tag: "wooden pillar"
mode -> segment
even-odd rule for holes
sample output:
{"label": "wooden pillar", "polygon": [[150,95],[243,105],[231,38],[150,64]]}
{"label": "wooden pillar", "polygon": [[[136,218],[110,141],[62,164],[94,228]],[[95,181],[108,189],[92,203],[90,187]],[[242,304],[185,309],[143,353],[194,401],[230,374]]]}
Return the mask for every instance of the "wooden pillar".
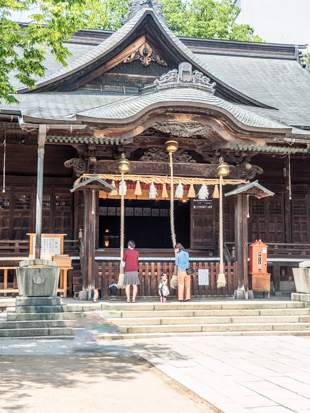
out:
{"label": "wooden pillar", "polygon": [[275,291],[275,295],[282,295],[280,291],[280,263],[274,263],[273,272],[273,283]]}
{"label": "wooden pillar", "polygon": [[247,196],[243,194],[237,194],[235,200],[235,240],[236,256],[236,260],[238,264],[238,288],[235,292],[234,298],[243,298],[248,299],[248,234],[247,211]]}
{"label": "wooden pillar", "polygon": [[83,242],[82,261],[81,265],[82,269],[82,287],[84,291],[92,291],[95,287],[96,272],[95,253],[95,249],[96,241],[95,237],[96,231],[96,200],[97,194],[95,190],[86,188],[84,190],[84,221]]}

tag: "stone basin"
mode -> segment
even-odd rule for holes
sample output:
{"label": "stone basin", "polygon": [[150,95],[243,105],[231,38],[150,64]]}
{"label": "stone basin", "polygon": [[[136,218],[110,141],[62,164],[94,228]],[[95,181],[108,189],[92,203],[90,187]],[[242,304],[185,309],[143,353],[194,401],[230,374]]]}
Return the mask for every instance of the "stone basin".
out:
{"label": "stone basin", "polygon": [[19,296],[28,297],[56,297],[59,282],[60,268],[57,268],[55,261],[36,259],[34,260],[24,260],[19,263],[19,268],[16,269],[18,289],[19,289]]}

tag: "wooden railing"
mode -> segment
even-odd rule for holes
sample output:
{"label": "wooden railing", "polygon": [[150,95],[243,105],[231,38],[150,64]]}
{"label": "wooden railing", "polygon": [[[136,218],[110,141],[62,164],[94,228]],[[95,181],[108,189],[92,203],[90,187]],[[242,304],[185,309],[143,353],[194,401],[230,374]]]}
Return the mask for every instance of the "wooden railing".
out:
{"label": "wooden railing", "polygon": [[[13,258],[14,256],[19,257],[23,257],[23,256],[27,257],[29,254],[29,240],[12,240],[14,241],[6,240],[0,240],[0,256]],[[64,240],[64,253],[71,255],[69,256],[75,255],[79,256],[79,240]]]}
{"label": "wooden railing", "polygon": [[[193,296],[232,296],[237,286],[237,263],[232,264],[228,263],[224,268],[227,284],[224,288],[217,289],[217,275],[219,271],[219,262],[190,262],[191,266],[196,270],[195,277],[192,277],[191,288],[191,292]],[[139,262],[139,275],[140,285],[138,288],[138,295],[145,297],[158,296],[158,287],[161,273],[165,272],[168,274],[169,284],[174,270],[174,262],[157,262],[156,258],[151,262]],[[112,282],[113,278],[117,283],[119,271],[119,261],[113,261],[105,262],[98,262],[98,283],[97,288],[100,289],[103,297],[110,295],[108,287]],[[209,269],[209,286],[198,286],[198,269]],[[117,296],[124,296],[126,292],[122,289],[117,291]],[[170,288],[170,296],[175,296],[178,292]]]}
{"label": "wooden railing", "polygon": [[[306,257],[310,257],[310,244],[296,243],[271,243],[265,242],[268,246],[268,256],[273,256],[287,258],[293,257],[295,258],[302,257],[300,258]],[[226,246],[231,252],[235,246],[235,242],[225,242]],[[247,244],[250,245],[254,243],[250,242]],[[233,253],[232,256],[233,259]]]}

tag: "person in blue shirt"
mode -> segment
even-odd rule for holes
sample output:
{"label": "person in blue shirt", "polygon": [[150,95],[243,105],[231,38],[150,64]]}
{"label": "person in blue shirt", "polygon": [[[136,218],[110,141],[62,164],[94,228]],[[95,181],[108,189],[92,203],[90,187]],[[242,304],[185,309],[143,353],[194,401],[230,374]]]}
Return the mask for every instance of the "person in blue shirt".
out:
{"label": "person in blue shirt", "polygon": [[183,246],[180,242],[175,245],[176,257],[175,262],[178,272],[178,297],[179,301],[189,301],[191,297],[190,292],[190,275],[187,275],[186,269],[189,268],[189,254],[185,251]]}

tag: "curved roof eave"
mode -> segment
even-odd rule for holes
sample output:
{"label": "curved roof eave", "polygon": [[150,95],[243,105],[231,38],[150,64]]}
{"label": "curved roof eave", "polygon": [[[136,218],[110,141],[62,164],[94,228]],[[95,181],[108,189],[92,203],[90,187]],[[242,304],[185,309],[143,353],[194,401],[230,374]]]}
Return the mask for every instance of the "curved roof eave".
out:
{"label": "curved roof eave", "polygon": [[[204,63],[178,39],[156,13],[153,9],[143,8],[120,28],[100,44],[70,64],[38,82],[35,91],[37,93],[40,89],[53,83],[59,82],[71,76],[80,71],[85,71],[89,65],[109,54],[135,31],[142,22],[144,18],[148,15],[152,17],[155,23],[164,35],[169,43],[174,46],[181,55],[188,61],[198,68],[205,74],[210,77],[220,85],[249,103],[259,107],[270,108],[274,108],[262,102],[256,100],[244,94],[234,86],[230,84],[222,78]],[[34,92],[27,88],[18,89],[18,93]]]}
{"label": "curved roof eave", "polygon": [[292,128],[246,110],[237,105],[232,104],[209,93],[193,89],[172,89],[137,97],[126,101],[100,107],[81,112],[76,114],[76,119],[81,122],[110,123],[126,124],[136,122],[149,112],[155,110],[159,110],[165,107],[173,106],[183,108],[202,108],[217,111],[225,115],[237,126],[247,131],[258,132],[265,132],[286,134],[292,132]]}

